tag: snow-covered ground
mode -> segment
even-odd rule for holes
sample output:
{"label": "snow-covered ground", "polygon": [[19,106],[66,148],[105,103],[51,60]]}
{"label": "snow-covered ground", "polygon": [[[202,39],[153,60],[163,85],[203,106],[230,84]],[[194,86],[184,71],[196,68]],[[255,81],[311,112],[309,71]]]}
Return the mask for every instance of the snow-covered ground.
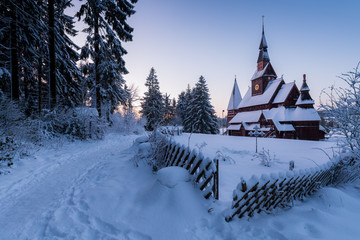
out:
{"label": "snow-covered ground", "polygon": [[[108,134],[105,140],[67,143],[58,147],[45,147],[36,153],[34,157],[17,161],[9,174],[0,176],[0,239],[141,239],[277,239],[358,239],[360,231],[357,225],[360,219],[360,190],[357,183],[336,188],[326,188],[321,190],[312,197],[303,202],[295,202],[295,206],[289,210],[281,209],[269,215],[262,214],[250,219],[236,219],[229,223],[224,221],[226,210],[232,203],[224,198],[219,201],[205,200],[193,186],[185,170],[177,167],[165,168],[153,174],[150,167],[141,162],[137,168],[132,159],[136,150],[132,145],[136,136],[125,136],[117,134]],[[231,164],[232,168],[237,164]]]}
{"label": "snow-covered ground", "polygon": [[289,162],[294,161],[296,170],[316,167],[326,163],[330,160],[328,156],[333,156],[333,153],[338,151],[337,139],[333,139],[324,141],[314,141],[294,140],[270,138],[258,138],[258,153],[263,149],[268,150],[272,159],[275,154],[275,161],[268,167],[261,165],[259,159],[254,158],[256,147],[256,139],[248,137],[196,134],[183,134],[173,138],[175,142],[179,143],[202,152],[207,157],[214,159],[217,155],[228,160],[219,162],[220,200],[231,201],[232,196],[232,192],[236,187],[242,177],[246,180],[251,178],[252,175],[261,176],[261,174],[266,174],[282,172],[289,170]]}

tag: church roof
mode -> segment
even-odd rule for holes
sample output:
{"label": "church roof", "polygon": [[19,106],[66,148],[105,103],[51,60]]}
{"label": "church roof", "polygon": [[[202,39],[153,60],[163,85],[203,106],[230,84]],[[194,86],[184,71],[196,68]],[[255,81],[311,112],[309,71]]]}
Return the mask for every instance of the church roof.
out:
{"label": "church roof", "polygon": [[237,84],[236,77],[235,79],[233,89],[231,93],[231,95],[228,106],[227,110],[232,110],[237,109],[237,107],[241,101],[242,99],[242,97]]}
{"label": "church roof", "polygon": [[295,82],[290,82],[292,83],[283,84],[280,89],[273,102],[275,104],[281,103],[285,102],[286,99],[290,93],[292,89],[295,85]]}
{"label": "church roof", "polygon": [[267,104],[269,103],[276,92],[280,84],[284,82],[282,78],[270,80],[263,94],[259,95],[252,96],[252,93],[251,86],[238,106],[238,108],[242,108],[247,107],[260,105]]}
{"label": "church roof", "polygon": [[284,122],[299,121],[320,121],[320,117],[317,111],[313,108],[303,108],[299,107],[293,108],[286,108],[282,106],[281,107],[269,109],[270,110],[263,110],[264,117],[268,120],[270,119],[274,121]]}
{"label": "church roof", "polygon": [[240,112],[236,114],[234,118],[231,119],[229,123],[233,124],[238,123],[249,123],[258,122],[260,119],[262,112],[262,110],[257,110],[259,111]]}

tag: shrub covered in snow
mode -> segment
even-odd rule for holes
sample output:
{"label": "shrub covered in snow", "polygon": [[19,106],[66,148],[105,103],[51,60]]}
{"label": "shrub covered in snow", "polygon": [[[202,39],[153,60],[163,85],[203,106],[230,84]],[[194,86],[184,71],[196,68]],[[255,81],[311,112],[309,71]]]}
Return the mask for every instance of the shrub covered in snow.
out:
{"label": "shrub covered in snow", "polygon": [[1,172],[1,166],[5,165],[10,166],[13,164],[13,160],[16,153],[17,145],[13,138],[11,137],[2,137],[0,140],[0,174]]}
{"label": "shrub covered in snow", "polygon": [[332,133],[341,133],[343,137],[343,147],[350,151],[356,159],[360,159],[360,130],[359,132],[360,123],[360,61],[354,70],[353,70],[341,75],[339,78],[343,80],[346,85],[345,88],[332,86],[322,93],[327,99],[327,101],[321,103],[321,107],[325,112],[334,122],[333,126],[329,126]]}
{"label": "shrub covered in snow", "polygon": [[86,139],[101,139],[104,133],[103,130],[107,124],[104,121],[98,118],[97,110],[93,108],[84,107],[78,108],[59,108],[52,111],[45,111],[40,121],[42,133],[46,136],[51,137],[57,137],[62,135],[66,135],[71,138],[83,140]]}
{"label": "shrub covered in snow", "polygon": [[261,165],[265,166],[266,167],[271,167],[271,166],[277,159],[275,154],[271,155],[270,152],[270,150],[265,150],[267,149],[262,148],[262,150],[254,155],[253,159],[251,160],[259,160]]}

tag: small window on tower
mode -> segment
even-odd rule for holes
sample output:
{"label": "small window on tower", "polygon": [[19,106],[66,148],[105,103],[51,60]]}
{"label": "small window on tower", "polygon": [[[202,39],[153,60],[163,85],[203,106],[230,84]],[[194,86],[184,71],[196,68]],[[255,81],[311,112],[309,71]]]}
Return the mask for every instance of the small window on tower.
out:
{"label": "small window on tower", "polygon": [[269,75],[268,80],[271,80],[271,77]]}

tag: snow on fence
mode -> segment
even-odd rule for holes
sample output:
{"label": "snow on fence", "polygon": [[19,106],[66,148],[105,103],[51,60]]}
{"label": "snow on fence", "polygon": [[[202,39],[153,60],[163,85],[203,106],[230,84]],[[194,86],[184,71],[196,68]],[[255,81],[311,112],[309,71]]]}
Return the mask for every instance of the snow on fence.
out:
{"label": "snow on fence", "polygon": [[330,184],[338,183],[344,183],[352,181],[359,177],[359,170],[356,171],[349,175],[345,168],[351,167],[353,160],[348,164],[344,164],[340,162],[335,164],[330,162],[320,167],[313,169],[309,169],[297,171],[289,171],[285,174],[283,173],[267,175],[263,174],[259,180],[255,175],[247,182],[242,179],[233,192],[233,199],[232,206],[227,217],[225,219],[226,221],[230,221],[235,217],[241,218],[245,216],[253,217],[256,213],[264,212],[269,213],[277,207],[284,207],[291,206],[294,200],[301,200],[310,195],[319,189]]}
{"label": "snow on fence", "polygon": [[208,199],[212,195],[215,199],[219,199],[219,191],[218,168],[218,160],[213,160],[204,157],[202,153],[198,153],[194,150],[191,151],[183,145],[181,146],[173,142],[169,142],[165,147],[165,153],[164,157],[166,162],[166,167],[171,166],[177,166],[185,168],[193,177],[195,183],[198,188],[202,191],[205,198]]}

